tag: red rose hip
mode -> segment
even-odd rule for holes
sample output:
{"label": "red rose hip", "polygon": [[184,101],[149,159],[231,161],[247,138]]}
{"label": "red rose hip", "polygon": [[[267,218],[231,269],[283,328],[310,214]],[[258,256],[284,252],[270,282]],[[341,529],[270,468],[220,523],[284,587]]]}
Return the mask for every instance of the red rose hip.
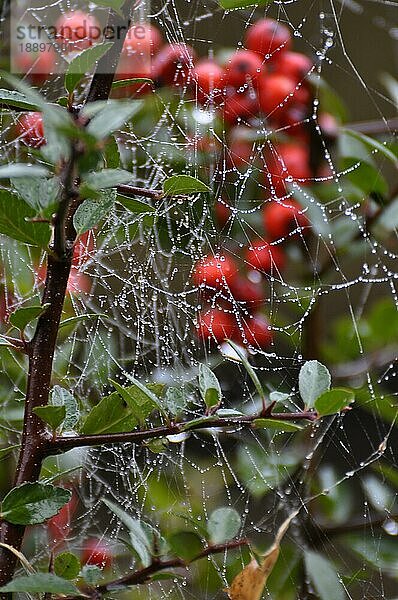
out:
{"label": "red rose hip", "polygon": [[292,43],[290,32],[287,26],[273,19],[265,18],[256,22],[248,28],[245,38],[245,44],[248,49],[263,56],[272,57],[290,48]]}
{"label": "red rose hip", "polygon": [[19,117],[16,128],[17,133],[23,143],[28,146],[34,148],[39,148],[45,144],[42,113],[38,112],[28,112]]}
{"label": "red rose hip", "polygon": [[218,343],[220,343],[227,339],[233,338],[237,330],[237,324],[235,318],[230,314],[219,308],[215,308],[199,314],[197,322],[198,328],[198,336],[203,340],[214,340]]}
{"label": "red rose hip", "polygon": [[194,283],[199,286],[205,284],[206,286],[218,288],[222,287],[229,283],[234,278],[237,273],[237,267],[233,259],[222,254],[208,255],[197,262],[194,269],[193,278]]}
{"label": "red rose hip", "polygon": [[95,565],[101,568],[106,568],[110,566],[112,562],[112,556],[109,547],[103,542],[95,538],[91,538],[86,541],[83,548],[82,555],[81,559],[83,564]]}
{"label": "red rose hip", "polygon": [[279,247],[270,245],[263,240],[259,239],[252,242],[252,244],[246,249],[245,258],[249,266],[256,270],[266,273],[274,273],[283,270],[285,265],[285,256],[283,252]]}
{"label": "red rose hip", "polygon": [[268,320],[262,315],[254,315],[251,319],[249,318],[244,325],[244,335],[247,341],[250,346],[257,347],[261,349],[265,349],[272,343],[273,337]]}
{"label": "red rose hip", "polygon": [[271,239],[280,239],[286,237],[298,228],[305,228],[309,226],[309,222],[301,206],[296,201],[288,199],[283,203],[275,201],[267,202],[263,210],[263,216],[264,228]]}

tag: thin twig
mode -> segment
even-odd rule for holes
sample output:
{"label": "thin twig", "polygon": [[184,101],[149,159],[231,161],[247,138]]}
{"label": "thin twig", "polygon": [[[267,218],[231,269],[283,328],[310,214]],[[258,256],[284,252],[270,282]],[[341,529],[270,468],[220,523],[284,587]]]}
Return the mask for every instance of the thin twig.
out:
{"label": "thin twig", "polygon": [[176,558],[165,561],[156,560],[149,566],[138,570],[128,575],[97,587],[95,592],[103,594],[118,587],[123,587],[142,584],[148,581],[151,576],[163,570],[171,568],[183,568],[191,563],[212,555],[223,553],[228,550],[234,549],[249,545],[248,539],[239,539],[220,544],[209,546],[188,562],[180,558]]}
{"label": "thin twig", "polygon": [[[189,422],[157,427],[143,431],[137,430],[130,432],[119,433],[83,435],[71,437],[57,437],[48,444],[48,454],[53,454],[63,452],[76,447],[107,445],[117,443],[141,443],[149,439],[160,438],[177,435],[187,432],[213,428],[218,428],[223,429],[233,427],[251,427],[256,419],[262,418],[258,415],[252,415],[247,417],[227,418],[216,418],[207,420],[203,422],[197,422],[193,421],[191,426]],[[312,411],[304,411],[295,413],[273,413],[266,417],[271,420],[289,421],[302,420],[314,421],[318,418],[316,412]]]}
{"label": "thin twig", "polygon": [[117,188],[117,192],[128,197],[133,197],[140,196],[153,199],[154,200],[159,200],[163,198],[164,194],[162,190],[148,189],[127,185],[119,185]]}

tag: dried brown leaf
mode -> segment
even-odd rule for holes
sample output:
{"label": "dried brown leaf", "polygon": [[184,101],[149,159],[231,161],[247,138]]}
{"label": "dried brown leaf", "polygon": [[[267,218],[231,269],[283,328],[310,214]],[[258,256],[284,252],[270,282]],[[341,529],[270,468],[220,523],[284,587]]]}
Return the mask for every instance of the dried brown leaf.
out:
{"label": "dried brown leaf", "polygon": [[286,532],[292,520],[298,514],[298,510],[289,516],[282,524],[278,530],[274,542],[267,552],[262,557],[260,565],[254,557],[248,565],[246,565],[243,569],[233,580],[230,587],[225,590],[231,600],[260,600],[268,577],[272,570],[278,558],[281,540]]}

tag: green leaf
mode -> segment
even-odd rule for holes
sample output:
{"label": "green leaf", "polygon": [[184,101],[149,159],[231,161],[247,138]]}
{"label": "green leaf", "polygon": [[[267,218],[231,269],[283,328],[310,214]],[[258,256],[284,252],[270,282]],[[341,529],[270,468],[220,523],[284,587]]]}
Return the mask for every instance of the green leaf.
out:
{"label": "green leaf", "polygon": [[143,105],[141,101],[134,100],[124,101],[114,101],[110,100],[100,112],[94,116],[88,125],[87,128],[88,133],[99,139],[103,139],[107,137],[115,131],[117,131],[134,116],[137,114]]}
{"label": "green leaf", "polygon": [[118,144],[114,136],[110,136],[106,144],[104,151],[105,167],[109,169],[109,168],[116,169],[120,167],[121,162],[119,149]]}
{"label": "green leaf", "polygon": [[122,8],[125,1],[126,0],[93,0],[93,4],[106,8],[109,8],[113,10],[117,13],[123,16],[123,12],[122,14],[121,9]]}
{"label": "green leaf", "polygon": [[387,511],[387,514],[390,513],[394,504],[394,497],[395,495],[389,487],[378,478],[371,474],[370,474],[363,477],[362,484],[369,501],[377,511]]}
{"label": "green leaf", "polygon": [[398,165],[398,160],[394,153],[384,144],[375,139],[353,130],[347,129],[342,130],[348,135],[359,141],[366,147],[371,151],[375,151],[381,154],[390,161],[396,166]]}
{"label": "green leaf", "polygon": [[23,178],[30,177],[39,178],[48,176],[49,172],[47,168],[37,165],[30,165],[23,163],[9,163],[8,165],[4,165],[0,166],[0,179],[14,178],[18,178],[23,177]]}
{"label": "green leaf", "polygon": [[0,588],[0,592],[15,592],[38,593],[42,593],[70,595],[75,596],[80,594],[77,588],[70,582],[51,573],[36,573],[30,575],[18,577],[14,579],[4,586]]}
{"label": "green leaf", "polygon": [[367,162],[361,161],[359,165],[358,162],[355,158],[346,158],[341,161],[341,170],[346,172],[345,177],[355,186],[367,196],[372,193],[376,193],[382,196],[388,195],[388,185],[386,180],[380,171],[377,167]]}
{"label": "green leaf", "polygon": [[185,175],[176,175],[178,176],[173,176],[167,179],[163,182],[163,190],[165,195],[169,196],[184,195],[194,193],[211,192],[211,189],[205,184],[201,181],[193,177]]}
{"label": "green leaf", "polygon": [[41,419],[50,426],[51,430],[54,431],[59,427],[64,420],[66,415],[66,410],[65,406],[55,406],[47,405],[33,408],[33,412]]}
{"label": "green leaf", "polygon": [[260,397],[260,398],[264,398],[265,394],[261,384],[254,370],[250,364],[240,346],[228,339],[227,342],[233,349],[238,356],[240,360],[245,368],[253,383]]}
{"label": "green leaf", "polygon": [[294,432],[299,431],[303,429],[303,427],[299,425],[294,423],[276,419],[259,418],[253,421],[253,427],[261,429],[271,429],[284,432]]}
{"label": "green leaf", "polygon": [[76,555],[70,552],[63,552],[55,557],[54,562],[54,571],[56,575],[64,579],[69,580],[75,579],[79,575],[80,569],[80,561]]}
{"label": "green leaf", "polygon": [[113,190],[102,195],[102,198],[97,201],[85,200],[77,209],[73,217],[73,223],[78,235],[80,235],[95,227],[99,222],[103,220],[112,209],[114,205],[116,195]]}
{"label": "green leaf", "polygon": [[99,190],[107,188],[112,188],[117,186],[117,185],[129,183],[134,178],[133,174],[125,170],[121,169],[104,169],[99,171],[88,174],[84,182],[94,190]]}
{"label": "green leaf", "polygon": [[352,533],[343,537],[344,547],[350,549],[368,564],[369,564],[378,571],[383,571],[389,574],[396,579],[398,574],[398,549],[397,540],[386,537],[382,537],[373,532],[369,535],[356,535]]}
{"label": "green leaf", "polygon": [[59,329],[72,325],[83,322],[88,319],[95,318],[106,318],[107,316],[106,314],[94,313],[85,313],[87,314],[80,315],[73,317],[67,318],[60,322]]}
{"label": "green leaf", "polygon": [[382,226],[385,230],[391,232],[398,228],[398,197],[396,197],[386,206],[384,207],[378,220],[377,219],[377,224]]}
{"label": "green leaf", "polygon": [[124,400],[117,392],[114,392],[101,400],[89,413],[83,423],[81,431],[84,434],[114,433],[132,431],[138,422],[133,407]]}
{"label": "green leaf", "polygon": [[211,541],[216,544],[225,542],[235,537],[238,533],[241,527],[241,518],[237,511],[229,507],[222,507],[212,512],[207,524],[207,528]]}
{"label": "green leaf", "polygon": [[103,574],[102,569],[95,565],[84,565],[81,571],[81,577],[91,586],[96,586],[101,579]]}
{"label": "green leaf", "polygon": [[74,397],[68,390],[61,387],[62,386],[55,385],[52,390],[51,395],[51,404],[55,407],[65,407],[65,418],[63,422],[62,429],[64,431],[72,431],[80,416],[78,405]]}
{"label": "green leaf", "polygon": [[56,203],[57,201],[60,190],[60,183],[58,177],[53,177],[49,179],[42,178],[23,177],[10,180],[14,188],[23,200],[24,200],[35,210],[39,211]]}
{"label": "green leaf", "polygon": [[184,388],[170,387],[166,390],[164,399],[165,405],[170,414],[176,417],[182,413],[187,404],[186,392],[185,392]]}
{"label": "green leaf", "polygon": [[15,449],[20,447],[19,443],[15,445],[12,445],[5,448],[1,448],[0,451],[0,460],[2,460]]}
{"label": "green leaf", "polygon": [[203,425],[203,428],[206,428],[206,423],[210,421],[213,421],[214,417],[210,415],[208,416],[203,416],[192,420],[185,423],[181,426],[181,430],[182,432],[187,431],[194,427],[196,429],[199,425]]}
{"label": "green leaf", "polygon": [[149,539],[143,526],[140,520],[133,518],[117,505],[106,499],[102,499],[103,503],[112,511],[127,528],[129,531],[129,535],[132,546],[139,557],[144,567],[148,567],[151,562],[152,552],[152,543]]}
{"label": "green leaf", "polygon": [[68,92],[71,93],[82,78],[91,71],[92,71],[100,58],[112,47],[113,43],[111,42],[107,42],[102,44],[98,44],[82,51],[69,63],[65,78],[65,87]]}
{"label": "green leaf", "polygon": [[112,85],[112,89],[115,89],[125,87],[134,84],[146,83],[154,85],[154,81],[152,79],[144,77],[137,77],[135,78],[119,80],[114,81]]}
{"label": "green leaf", "polygon": [[[152,403],[154,407],[156,407],[160,413],[166,416],[165,412],[164,407],[157,394],[158,389],[162,391],[163,387],[158,387],[159,384],[155,384],[146,386],[132,376],[129,376],[129,380],[133,385],[123,389],[128,390],[129,395],[134,394],[135,402],[138,396],[137,392],[140,391],[142,394],[146,402]],[[154,387],[154,392],[149,388]],[[114,385],[114,382],[111,383]]]}
{"label": "green leaf", "polygon": [[25,329],[28,324],[40,316],[49,308],[50,304],[46,302],[46,304],[17,309],[16,311],[11,314],[9,320],[11,324],[18,329],[22,331]]}
{"label": "green leaf", "polygon": [[299,389],[301,397],[305,405],[310,408],[314,407],[315,400],[325,391],[329,390],[331,382],[331,377],[327,368],[322,364],[316,360],[307,361],[300,369],[299,378]]}
{"label": "green leaf", "polygon": [[189,562],[199,554],[203,549],[203,544],[199,536],[195,533],[191,531],[182,531],[177,533],[176,533],[167,538],[167,541],[173,554],[186,561]]}
{"label": "green leaf", "polygon": [[252,0],[219,0],[219,3],[222,8],[226,10],[230,10],[244,8],[251,6],[262,6],[270,4],[274,1],[272,0],[256,0],[258,1]]}
{"label": "green leaf", "polygon": [[339,412],[355,400],[355,395],[353,391],[345,388],[334,388],[321,394],[315,401],[314,406],[319,416],[323,416],[335,414]]}
{"label": "green leaf", "polygon": [[395,107],[398,108],[398,81],[388,73],[381,73],[380,79],[382,83],[387,91],[390,97],[393,101]]}
{"label": "green leaf", "polygon": [[29,205],[17,196],[6,190],[0,190],[0,233],[27,244],[34,246],[47,247],[51,236],[50,227],[45,223],[34,223],[27,220],[35,217],[36,213]]}
{"label": "green leaf", "polygon": [[204,364],[199,364],[199,388],[201,396],[205,403],[208,408],[212,408],[217,407],[221,404],[222,395],[221,388],[218,380],[214,373]]}
{"label": "green leaf", "polygon": [[307,575],[312,582],[320,600],[345,600],[347,597],[342,584],[336,573],[335,569],[329,561],[319,554],[311,551],[305,551],[305,563]]}
{"label": "green leaf", "polygon": [[116,201],[120,204],[125,208],[133,213],[151,213],[155,212],[155,208],[141,201],[131,198],[127,198],[118,193]]}
{"label": "green leaf", "polygon": [[1,517],[14,524],[26,525],[30,525],[42,523],[56,514],[70,499],[72,494],[71,491],[60,487],[38,483],[25,483],[21,485],[13,488],[5,497],[2,503],[1,512]]}
{"label": "green leaf", "polygon": [[153,410],[158,407],[158,399],[154,394],[156,401],[152,398],[152,392],[146,388],[145,389],[151,394],[149,396],[135,385],[125,388],[113,380],[110,380],[116,391],[130,407],[134,415],[141,425]]}
{"label": "green leaf", "polygon": [[13,90],[0,89],[0,102],[3,104],[8,104],[10,108],[18,108],[25,109],[31,111],[37,111],[38,107],[37,104],[31,101],[23,94],[17,91]]}

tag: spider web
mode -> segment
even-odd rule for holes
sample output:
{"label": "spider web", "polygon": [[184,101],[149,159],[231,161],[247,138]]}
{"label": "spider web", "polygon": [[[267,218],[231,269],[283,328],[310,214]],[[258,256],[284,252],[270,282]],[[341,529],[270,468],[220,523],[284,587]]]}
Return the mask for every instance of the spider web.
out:
{"label": "spider web", "polygon": [[[88,536],[106,539],[115,556],[111,577],[121,576],[135,565],[123,555],[125,533],[117,518],[110,518],[101,500],[104,496],[161,531],[183,529],[187,519],[195,522],[198,532],[214,509],[232,505],[242,516],[241,534],[266,550],[280,521],[297,508],[319,512],[324,498],[333,497],[351,514],[370,522],[375,513],[374,498],[360,483],[365,472],[375,473],[376,464],[393,465],[396,459],[395,417],[386,417],[386,404],[375,399],[386,396],[388,408],[395,412],[396,366],[393,336],[380,365],[378,351],[366,352],[368,317],[383,299],[379,312],[397,310],[396,239],[369,234],[364,224],[364,204],[347,192],[347,175],[361,168],[361,160],[343,170],[318,124],[324,79],[337,89],[347,102],[355,120],[375,118],[384,121],[393,114],[393,104],[370,70],[357,66],[364,44],[354,45],[353,28],[358,38],[388,36],[385,47],[391,47],[397,31],[392,20],[393,2],[338,3],[277,3],[266,11],[260,8],[226,12],[212,2],[169,2],[151,6],[151,17],[168,42],[190,43],[202,57],[217,55],[221,47],[241,45],[245,31],[255,19],[267,13],[290,27],[296,49],[315,58],[311,77],[316,91],[310,116],[275,131],[256,119],[251,124],[251,152],[243,167],[235,163],[227,130],[214,127],[214,114],[201,108],[186,86],[150,97],[152,117],[122,131],[117,139],[124,166],[132,171],[135,185],[159,189],[165,177],[183,172],[211,182],[213,193],[209,200],[200,195],[154,202],[157,218],[138,217],[118,207],[94,233],[94,248],[78,270],[90,279],[90,292],[68,295],[65,314],[101,313],[61,336],[55,360],[54,382],[70,389],[83,404],[95,402],[109,387],[109,377],[127,385],[131,374],[143,381],[186,387],[197,375],[198,361],[205,361],[216,370],[224,392],[223,407],[251,412],[259,404],[244,366],[231,358],[226,346],[200,340],[194,327],[199,311],[212,305],[192,282],[193,265],[206,254],[227,251],[246,269],[242,251],[252,237],[264,237],[260,215],[267,196],[267,184],[259,182],[258,173],[267,169],[263,150],[276,154],[275,135],[293,135],[298,126],[312,124],[327,173],[292,185],[284,199],[299,198],[316,236],[310,241],[298,225],[295,240],[287,248],[289,267],[264,279],[264,313],[269,320],[275,339],[266,351],[251,345],[247,355],[268,391],[296,392],[298,371],[303,363],[304,336],[318,303],[322,306],[316,334],[322,338],[323,361],[330,366],[337,384],[354,386],[363,400],[348,413],[326,419],[294,438],[285,434],[253,431],[205,431],[168,446],[162,453],[129,444],[105,449],[75,450],[56,460],[60,470],[82,466],[75,474],[74,487],[81,503],[64,546],[79,552]],[[377,550],[381,539],[398,533],[395,521],[388,519],[397,495],[392,491],[392,504],[375,512],[385,516],[384,533],[374,528],[360,530],[359,539],[372,541],[373,570],[360,552],[354,556],[332,535],[325,534],[318,544],[325,556],[335,561],[348,598],[392,598],[397,571],[374,567],[382,562]],[[133,598],[223,598],[221,591],[249,557],[236,549],[178,572],[182,577],[133,588]],[[3,239],[1,247],[6,306],[10,310],[43,289],[34,272],[38,257],[31,251]],[[8,417],[2,426],[4,435],[14,442],[21,414],[26,372],[23,360],[2,350],[2,389]],[[27,150],[12,139],[13,123],[4,113],[2,147],[4,161],[22,159]],[[25,552],[40,566],[47,557],[46,530],[37,527]],[[226,287],[219,293],[242,330],[251,316]],[[301,551],[309,544],[296,521],[288,534],[288,548]],[[312,583],[292,596],[279,591],[275,582],[264,598],[311,598]],[[214,202],[227,203],[233,210],[222,228],[214,216]],[[392,177],[380,151],[369,149],[379,172]],[[386,68],[376,43],[369,53],[377,72]],[[344,239],[351,240],[352,259],[335,250]],[[203,413],[203,407],[192,394],[190,408],[192,419]],[[56,93],[61,77],[43,87],[49,98]],[[300,410],[300,402],[293,393],[287,402],[290,409]],[[56,2],[62,12],[74,6],[72,2]],[[344,513],[334,515],[334,525],[344,524]],[[201,139],[210,140],[207,152],[200,151]],[[319,267],[329,261],[328,271],[319,277]],[[329,189],[326,197],[317,198],[322,185]],[[288,240],[280,239],[275,245],[285,248]],[[283,565],[291,565],[287,553]],[[251,271],[252,282],[260,276]]]}

